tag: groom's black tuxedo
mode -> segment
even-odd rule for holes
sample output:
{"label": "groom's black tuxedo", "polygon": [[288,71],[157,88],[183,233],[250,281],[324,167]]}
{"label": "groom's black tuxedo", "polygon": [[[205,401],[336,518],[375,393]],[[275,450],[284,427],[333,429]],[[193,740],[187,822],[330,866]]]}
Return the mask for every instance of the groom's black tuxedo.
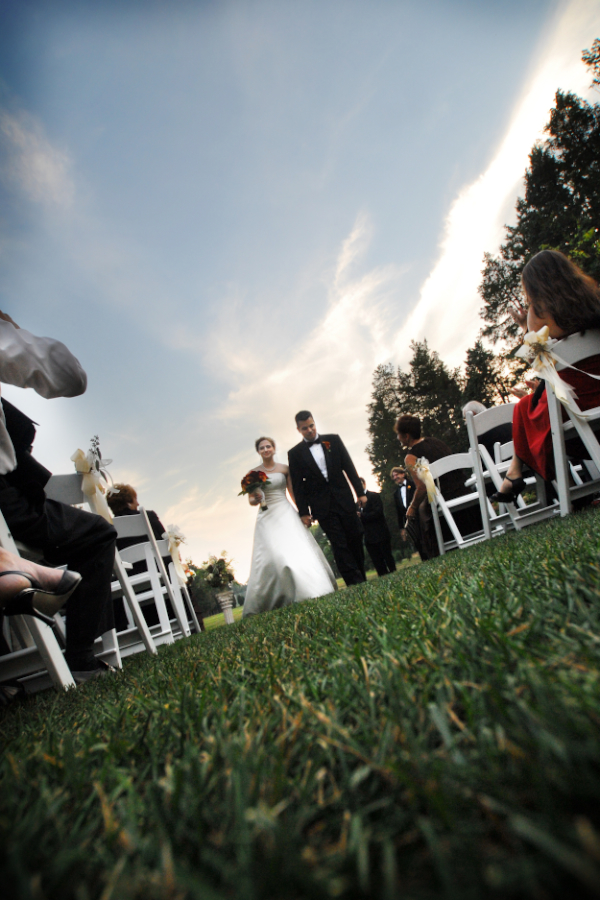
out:
{"label": "groom's black tuxedo", "polygon": [[353,463],[339,435],[328,434],[318,436],[323,448],[328,477],[326,480],[312,454],[309,443],[303,440],[288,452],[290,472],[296,502],[300,516],[312,515],[320,524],[330,540],[335,559],[340,572],[347,584],[354,584],[364,581],[364,554],[362,540],[362,526],[356,512],[355,501],[349,486],[348,479],[357,495],[362,497],[365,493]]}

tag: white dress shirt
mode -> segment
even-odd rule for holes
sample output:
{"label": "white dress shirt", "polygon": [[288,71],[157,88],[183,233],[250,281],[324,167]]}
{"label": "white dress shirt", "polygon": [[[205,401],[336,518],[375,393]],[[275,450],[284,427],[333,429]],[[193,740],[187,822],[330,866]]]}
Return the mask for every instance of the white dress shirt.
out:
{"label": "white dress shirt", "polygon": [[[87,376],[78,361],[62,343],[51,338],[34,336],[24,329],[16,328],[10,323],[0,319],[0,381],[24,388],[30,387],[46,399],[77,396],[85,392],[87,385]],[[6,427],[4,414],[0,405],[0,474],[5,474],[13,470],[16,465],[15,452]]]}
{"label": "white dress shirt", "polygon": [[309,449],[322,474],[326,481],[328,481],[328,473],[325,458],[325,451],[322,443],[311,443],[307,441],[310,445]]}
{"label": "white dress shirt", "polygon": [[404,482],[400,487],[401,498],[405,508],[407,508],[407,489],[406,482]]}

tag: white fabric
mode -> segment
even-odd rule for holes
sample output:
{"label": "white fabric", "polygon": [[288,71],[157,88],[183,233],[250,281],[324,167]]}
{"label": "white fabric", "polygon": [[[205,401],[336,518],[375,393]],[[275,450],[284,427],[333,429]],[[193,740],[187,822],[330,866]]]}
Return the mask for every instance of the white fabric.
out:
{"label": "white fabric", "polygon": [[[79,362],[61,342],[45,337],[36,337],[23,329],[17,329],[10,323],[0,319],[0,381],[9,384],[24,388],[30,387],[46,399],[77,396],[85,392],[87,385],[87,377]],[[4,415],[0,407],[0,474],[5,474],[15,469],[16,461],[14,449],[6,428]]]}
{"label": "white fabric", "polygon": [[326,481],[328,481],[328,473],[325,458],[325,451],[322,443],[314,443],[309,446],[310,451],[322,474]]}
{"label": "white fabric", "polygon": [[400,487],[401,496],[404,507],[407,508],[407,486],[405,481]]}
{"label": "white fabric", "polygon": [[244,605],[244,617],[285,606],[306,599],[319,597],[337,590],[336,580],[321,550],[311,534],[305,527],[286,496],[286,476],[278,472],[270,475],[271,484],[264,489],[268,509],[257,513],[251,569]]}

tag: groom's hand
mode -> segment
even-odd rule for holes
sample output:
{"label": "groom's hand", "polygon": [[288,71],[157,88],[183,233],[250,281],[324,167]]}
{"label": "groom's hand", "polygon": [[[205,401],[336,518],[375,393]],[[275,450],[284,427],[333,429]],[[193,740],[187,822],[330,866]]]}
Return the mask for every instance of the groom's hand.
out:
{"label": "groom's hand", "polygon": [[301,519],[303,523],[306,528],[310,528],[312,523],[312,516],[310,515],[304,515],[306,516],[301,516]]}

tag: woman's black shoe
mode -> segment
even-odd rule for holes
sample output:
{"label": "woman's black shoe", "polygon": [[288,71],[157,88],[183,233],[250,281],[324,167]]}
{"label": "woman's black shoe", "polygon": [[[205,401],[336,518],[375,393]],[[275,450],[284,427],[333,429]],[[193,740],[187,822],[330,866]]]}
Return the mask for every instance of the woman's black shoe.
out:
{"label": "woman's black shoe", "polygon": [[504,480],[508,480],[512,485],[512,489],[507,493],[499,491],[496,492],[489,497],[492,502],[505,503],[514,503],[521,494],[525,486],[525,480],[520,476],[513,479],[506,475]]}
{"label": "woman's black shoe", "polygon": [[55,590],[51,591],[43,589],[37,580],[27,573],[19,571],[8,571],[0,572],[0,577],[8,575],[18,575],[30,581],[31,587],[23,589],[15,596],[4,603],[0,600],[0,612],[7,616],[23,614],[36,617],[50,626],[54,625],[53,615],[62,607],[81,582],[81,575],[75,571],[65,570]]}

